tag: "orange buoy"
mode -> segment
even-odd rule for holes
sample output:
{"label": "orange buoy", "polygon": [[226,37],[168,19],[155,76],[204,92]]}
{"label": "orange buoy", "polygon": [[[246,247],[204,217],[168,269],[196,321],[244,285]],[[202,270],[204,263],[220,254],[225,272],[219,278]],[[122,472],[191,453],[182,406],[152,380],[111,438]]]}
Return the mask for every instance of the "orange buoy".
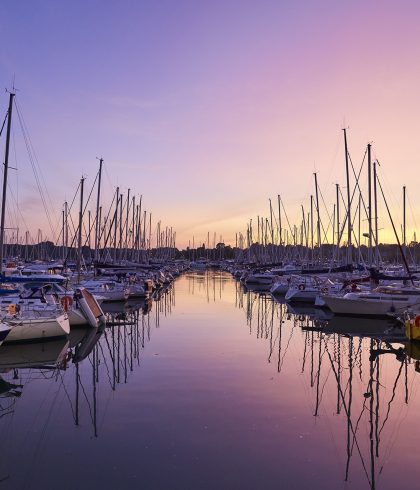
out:
{"label": "orange buoy", "polygon": [[61,299],[61,304],[64,310],[67,312],[70,307],[73,303],[73,298],[69,296],[63,296]]}

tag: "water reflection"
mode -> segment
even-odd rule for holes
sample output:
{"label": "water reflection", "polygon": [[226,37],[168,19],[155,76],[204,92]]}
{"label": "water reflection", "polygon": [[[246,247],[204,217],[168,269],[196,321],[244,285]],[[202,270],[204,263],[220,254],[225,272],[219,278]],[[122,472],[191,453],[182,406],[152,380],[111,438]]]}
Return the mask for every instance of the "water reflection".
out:
{"label": "water reflection", "polygon": [[[32,439],[31,444],[34,449],[33,459],[42,443],[43,431],[48,425],[51,414],[58,399],[64,400],[66,405],[64,412],[70,415],[75,425],[91,432],[92,436],[96,438],[100,435],[99,417],[104,415],[105,406],[101,405],[107,392],[115,392],[121,384],[128,384],[131,375],[141,362],[141,354],[146,342],[150,341],[152,328],[158,328],[161,316],[169,315],[174,305],[174,289],[169,287],[153,298],[134,303],[111,303],[106,306],[107,325],[99,329],[85,328],[72,329],[70,336],[66,339],[57,339],[44,342],[11,344],[2,345],[0,351],[0,430],[2,434],[8,433],[11,441],[15,436],[9,431],[19,409],[19,403],[25,401],[25,391],[32,392],[35,385],[41,391],[46,389],[45,398],[40,400],[39,406],[32,406],[30,411],[38,411],[35,425],[28,429],[38,432],[39,425],[44,428],[39,434],[40,440]],[[1,465],[0,482],[8,483],[12,479],[11,488],[20,487],[16,480],[25,487],[29,485],[29,481],[24,482],[20,475],[14,474],[10,468],[14,466],[13,458],[3,458]],[[3,441],[3,449],[10,452],[15,446],[19,449],[15,456],[22,451],[22,447],[9,441],[10,446],[4,445],[7,441]]]}
{"label": "water reflection", "polygon": [[[5,456],[0,464],[0,484],[5,488],[51,488],[59,478],[46,470],[44,458],[54,459],[57,446],[69,447],[79,473],[86,461],[76,455],[83,446],[88,447],[94,461],[100,463],[100,446],[92,446],[90,441],[101,440],[119,468],[124,463],[119,451],[134,457],[128,467],[143,474],[145,488],[175,488],[256,488],[255,477],[263,488],[277,488],[283,481],[288,488],[305,488],[311,479],[321,488],[337,488],[344,482],[351,488],[394,488],[402,475],[416,475],[417,462],[406,457],[413,444],[412,428],[420,401],[417,395],[420,349],[417,345],[406,341],[400,326],[391,321],[332,317],[317,309],[295,309],[263,292],[246,290],[224,272],[186,273],[171,286],[147,301],[106,305],[107,326],[99,330],[73,329],[69,338],[36,344],[0,346],[0,428]],[[142,364],[148,343],[153,344],[154,338],[171,349],[159,358],[159,350],[149,352],[148,381],[142,374]],[[113,473],[105,465],[93,473],[89,484],[97,485],[98,471],[104,474],[102,486],[106,487]],[[223,470],[209,476],[209,460],[220,453]],[[132,488],[133,482],[126,480],[127,469],[115,475],[118,488]],[[183,463],[170,466],[166,459],[183,451]],[[150,435],[147,446],[135,446],[148,430]],[[197,466],[196,459],[202,446],[205,454],[203,465]],[[227,434],[233,426],[234,438],[227,444]],[[243,447],[252,452],[251,460],[244,456]],[[270,385],[265,384],[266,370],[271,373]],[[233,406],[234,418],[228,418],[229,404]],[[67,474],[69,486],[76,481],[71,474]],[[147,451],[151,444],[156,446],[150,458]],[[211,418],[218,408],[222,418]],[[273,453],[278,453],[275,464],[270,461]],[[313,469],[309,456],[320,466]],[[168,412],[170,426],[163,425]],[[241,401],[236,408],[234,393]],[[253,433],[248,440],[244,428]],[[231,469],[230,479],[222,480]],[[145,413],[143,421],[139,406]]]}
{"label": "water reflection", "polygon": [[270,364],[273,360],[279,374],[293,343],[293,337],[299,336],[293,347],[301,349],[301,373],[307,377],[307,386],[313,398],[312,416],[331,416],[332,411],[346,420],[346,429],[342,434],[346,455],[343,467],[343,478],[346,483],[351,479],[351,470],[362,471],[370,488],[377,488],[378,479],[391,458],[397,429],[406,417],[412,394],[410,390],[420,369],[420,349],[417,344],[406,340],[402,326],[393,319],[385,320],[335,317],[315,308],[302,307],[296,308],[266,294],[248,290],[237,283],[237,307],[245,310],[249,333],[268,342],[267,359]]}

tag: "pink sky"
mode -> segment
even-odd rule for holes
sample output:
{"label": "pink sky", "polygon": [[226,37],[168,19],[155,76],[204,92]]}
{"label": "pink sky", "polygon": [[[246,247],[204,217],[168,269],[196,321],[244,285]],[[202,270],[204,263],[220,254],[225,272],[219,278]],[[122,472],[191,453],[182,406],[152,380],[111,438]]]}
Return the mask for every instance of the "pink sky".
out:
{"label": "pink sky", "polygon": [[[123,2],[123,8],[111,2],[67,3],[45,2],[10,4],[2,7],[2,51],[0,57],[0,78],[7,87],[15,75],[19,104],[26,121],[57,219],[64,199],[71,200],[82,174],[87,175],[86,187],[92,185],[97,169],[97,155],[105,158],[104,207],[109,203],[116,184],[143,196],[147,211],[177,229],[178,246],[185,246],[194,234],[197,243],[205,240],[208,231],[232,243],[237,231],[244,231],[248,219],[268,213],[268,199],[281,194],[291,221],[299,223],[301,202],[307,207],[315,169],[327,205],[333,210],[336,181],[345,186],[344,159],[341,127],[349,126],[349,146],[354,163],[360,163],[367,142],[373,142],[375,155],[381,162],[381,174],[398,227],[401,221],[401,187],[407,185],[410,202],[407,215],[410,239],[418,217],[417,179],[419,119],[420,54],[419,7],[416,2],[295,2],[264,1],[260,2]],[[39,226],[51,238],[20,133],[19,124],[15,118],[16,159],[19,175],[12,175],[10,183],[19,199],[21,213],[18,226],[34,233]],[[388,236],[389,224],[381,207],[381,236]],[[0,106],[4,115],[7,105],[6,93]],[[9,226],[16,226],[16,218],[9,217]]]}

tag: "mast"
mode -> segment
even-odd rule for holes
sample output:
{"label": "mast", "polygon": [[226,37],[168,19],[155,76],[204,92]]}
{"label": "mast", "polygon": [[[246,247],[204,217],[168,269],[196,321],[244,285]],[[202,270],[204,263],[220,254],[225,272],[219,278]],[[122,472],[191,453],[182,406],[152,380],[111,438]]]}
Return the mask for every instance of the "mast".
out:
{"label": "mast", "polygon": [[371,268],[372,266],[372,201],[371,190],[372,185],[371,180],[371,144],[368,144],[368,263]]}
{"label": "mast", "polygon": [[348,218],[347,216],[348,234],[348,251],[347,260],[348,264],[352,264],[352,243],[351,234],[352,230],[351,213],[351,207],[350,184],[349,163],[348,152],[347,139],[346,128],[343,129],[344,135],[345,153],[346,171],[347,193],[347,212]]}
{"label": "mast", "polygon": [[337,219],[336,223],[337,231],[337,262],[340,263],[340,240],[341,236],[340,229],[340,210],[339,191],[340,191],[338,182],[337,184],[336,182],[336,201]]}
{"label": "mast", "polygon": [[322,259],[321,248],[321,237],[320,220],[319,203],[318,188],[317,177],[317,173],[314,173],[315,185],[316,202],[317,218],[317,235],[318,255],[318,260]]}
{"label": "mast", "polygon": [[4,240],[5,220],[6,202],[7,180],[8,169],[9,153],[10,144],[11,126],[13,103],[13,101],[15,94],[11,92],[9,94],[9,103],[7,121],[6,145],[5,150],[4,170],[3,177],[2,205],[1,211],[0,234],[0,275],[3,271]]}
{"label": "mast", "polygon": [[311,244],[311,261],[313,264],[314,256],[314,249],[313,230],[313,197],[311,194],[310,199],[310,224]]}
{"label": "mast", "polygon": [[130,203],[131,203],[130,198],[130,189],[128,189],[127,197],[127,201],[126,208],[127,206],[126,212],[125,233],[124,254],[123,256],[125,260],[126,259],[128,258],[128,237],[129,223]]}
{"label": "mast", "polygon": [[80,202],[79,219],[78,238],[78,242],[77,265],[77,282],[80,283],[81,262],[82,254],[82,249],[81,251],[82,243],[82,231],[83,209],[83,197],[84,181],[84,177],[82,177],[80,183]]}
{"label": "mast", "polygon": [[379,266],[379,258],[378,237],[378,221],[377,198],[377,179],[376,166],[377,162],[375,160],[373,163],[373,167],[374,201],[375,226],[375,263],[378,268]]}
{"label": "mast", "polygon": [[65,212],[63,207],[62,214],[62,258],[64,262],[66,257],[65,246]]}
{"label": "mast", "polygon": [[279,238],[280,252],[281,254],[282,238],[282,230],[281,211],[281,198],[279,194],[278,197],[278,207],[279,225]]}
{"label": "mast", "polygon": [[118,216],[119,196],[119,187],[117,187],[116,192],[115,216],[114,225],[114,244],[113,242],[114,248],[113,252],[114,258],[113,257],[114,264],[117,260],[117,238],[118,220]]}
{"label": "mast", "polygon": [[64,250],[65,248],[64,260],[68,259],[67,258],[68,250],[68,205],[67,200],[64,204],[64,238]]}
{"label": "mast", "polygon": [[271,244],[273,247],[274,243],[274,236],[273,219],[273,212],[271,198],[269,199],[270,209],[270,219],[271,237]]}
{"label": "mast", "polygon": [[99,164],[98,183],[97,195],[96,212],[96,216],[95,239],[95,252],[94,257],[96,263],[99,259],[99,244],[100,226],[99,211],[100,205],[101,183],[102,172],[103,158],[100,158]]}
{"label": "mast", "polygon": [[405,254],[406,252],[406,186],[403,186],[403,238],[403,248]]}

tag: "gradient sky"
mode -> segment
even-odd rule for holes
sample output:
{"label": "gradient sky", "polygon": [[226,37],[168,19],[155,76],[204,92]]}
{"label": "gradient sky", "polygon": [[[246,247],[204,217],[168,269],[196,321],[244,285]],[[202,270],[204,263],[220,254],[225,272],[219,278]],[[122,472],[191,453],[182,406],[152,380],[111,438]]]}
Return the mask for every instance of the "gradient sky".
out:
{"label": "gradient sky", "polygon": [[[398,226],[401,221],[401,187],[408,185],[409,207],[408,216],[409,238],[419,218],[418,177],[418,158],[420,91],[420,6],[419,2],[327,1],[103,1],[4,1],[0,2],[0,82],[7,88],[15,76],[19,104],[26,121],[58,222],[64,199],[71,200],[82,174],[87,176],[86,187],[91,187],[98,167],[97,156],[105,158],[104,205],[109,202],[116,185],[143,195],[145,206],[157,218],[177,229],[179,247],[187,244],[194,234],[198,242],[214,231],[227,242],[234,241],[236,231],[243,231],[249,218],[268,213],[268,198],[281,195],[292,222],[300,220],[300,205],[313,191],[312,174],[316,169],[325,201],[331,212],[335,197],[335,183],[345,184],[342,126],[349,127],[349,146],[353,161],[359,165],[367,142],[373,142],[375,155],[381,163],[381,174]],[[16,118],[11,165],[20,168],[10,179],[23,216],[18,218],[20,230],[41,228],[51,238]],[[1,119],[5,115],[8,99],[5,93],[0,100]],[[382,211],[384,232],[390,227]],[[17,220],[9,213],[10,227]]]}

